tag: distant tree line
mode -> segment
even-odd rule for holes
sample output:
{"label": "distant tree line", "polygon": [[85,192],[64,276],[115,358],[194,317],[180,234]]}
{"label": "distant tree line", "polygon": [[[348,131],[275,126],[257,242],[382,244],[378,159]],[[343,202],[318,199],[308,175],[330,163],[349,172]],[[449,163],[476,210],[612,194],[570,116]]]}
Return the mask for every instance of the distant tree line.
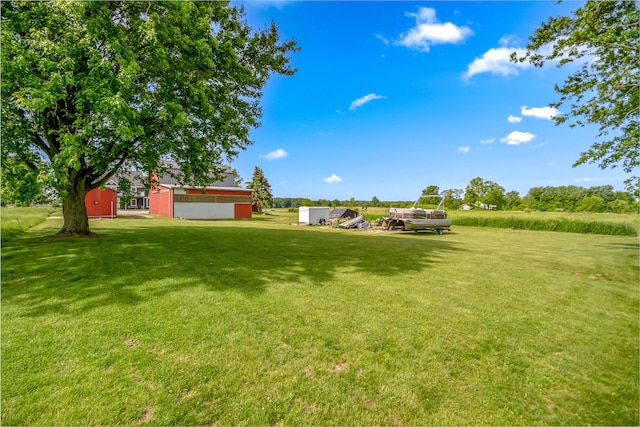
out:
{"label": "distant tree line", "polygon": [[561,210],[569,211],[608,212],[632,212],[638,210],[638,204],[630,193],[621,191],[615,192],[612,186],[606,185],[587,188],[576,186],[546,187],[535,187],[530,189],[524,199],[525,205],[531,209],[544,211]]}
{"label": "distant tree line", "polygon": [[[615,191],[612,185],[595,186],[587,188],[579,186],[558,186],[532,187],[523,198],[517,191],[506,191],[504,187],[495,182],[477,177],[471,180],[465,189],[452,189],[440,190],[438,186],[432,185],[423,188],[423,194],[440,195],[444,196],[444,204],[446,209],[458,209],[464,207],[475,209],[522,210],[529,209],[542,211],[593,212],[637,212],[640,206],[636,197],[631,193],[624,191]],[[297,208],[301,206],[321,206],[358,208],[375,207],[410,207],[414,201],[381,201],[374,195],[371,200],[354,200],[324,199],[314,200],[306,198],[287,198],[275,197],[273,201],[273,208]]]}

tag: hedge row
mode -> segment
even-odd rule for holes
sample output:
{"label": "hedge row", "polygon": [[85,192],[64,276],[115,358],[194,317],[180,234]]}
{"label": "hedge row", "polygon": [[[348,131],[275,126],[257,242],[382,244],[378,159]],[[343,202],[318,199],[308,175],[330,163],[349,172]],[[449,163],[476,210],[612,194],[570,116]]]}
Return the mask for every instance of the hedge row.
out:
{"label": "hedge row", "polygon": [[592,221],[582,221],[570,220],[562,218],[558,219],[546,219],[526,218],[504,217],[500,218],[492,217],[464,217],[462,218],[452,219],[452,225],[456,226],[467,226],[486,227],[505,228],[542,231],[552,231],[591,234],[615,235],[628,236],[634,236],[638,235],[638,231],[631,225],[623,223]]}

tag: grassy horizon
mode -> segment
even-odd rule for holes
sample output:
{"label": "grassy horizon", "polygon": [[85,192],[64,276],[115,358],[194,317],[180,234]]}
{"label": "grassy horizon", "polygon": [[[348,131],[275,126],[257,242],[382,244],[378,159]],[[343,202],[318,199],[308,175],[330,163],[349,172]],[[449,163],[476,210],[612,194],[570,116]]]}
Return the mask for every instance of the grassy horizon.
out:
{"label": "grassy horizon", "polygon": [[54,237],[62,222],[51,219],[2,244],[2,425],[212,425],[456,425],[465,424],[488,425],[634,425],[638,419],[638,238],[460,227],[442,236],[431,233],[366,233],[277,224],[280,218],[259,217],[251,221],[178,221],[164,218],[91,220],[95,238],[69,239]]}

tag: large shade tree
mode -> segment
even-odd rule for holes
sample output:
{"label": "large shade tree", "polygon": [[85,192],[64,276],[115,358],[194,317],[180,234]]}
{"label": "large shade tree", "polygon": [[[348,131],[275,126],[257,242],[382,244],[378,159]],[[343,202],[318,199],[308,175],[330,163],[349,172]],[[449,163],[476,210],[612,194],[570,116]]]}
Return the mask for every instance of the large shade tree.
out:
{"label": "large shade tree", "polygon": [[[640,32],[640,12],[636,1],[619,0],[615,1],[589,0],[569,16],[551,17],[538,28],[530,38],[525,55],[518,57],[516,53],[512,54],[512,61],[529,62],[536,66],[542,66],[548,62],[554,62],[561,66],[578,60],[582,65],[565,80],[564,85],[556,85],[555,90],[560,96],[558,101],[549,105],[557,108],[569,102],[570,109],[567,113],[553,118],[556,124],[568,122],[570,126],[598,125],[599,132],[589,150],[582,153],[573,166],[596,162],[602,169],[621,165],[625,172],[633,174],[640,164],[639,100],[640,80],[639,66]],[[638,192],[638,177],[633,176],[626,182],[632,191]]]}
{"label": "large shade tree", "polygon": [[[226,163],[250,144],[249,131],[259,124],[261,91],[271,74],[293,75],[287,55],[297,49],[294,41],[280,41],[276,24],[260,30],[249,28],[242,9],[231,7],[226,2],[170,1],[128,1],[86,2],[57,0],[45,2],[2,1],[1,5],[2,23],[2,158],[16,157],[35,167],[41,164],[52,171],[55,185],[63,198],[64,225],[60,233],[74,235],[90,234],[84,201],[87,192],[106,183],[109,178],[126,169],[162,173],[164,160],[176,161],[181,167],[181,179],[184,184],[204,185],[220,174]],[[35,153],[43,162],[27,162]]]}

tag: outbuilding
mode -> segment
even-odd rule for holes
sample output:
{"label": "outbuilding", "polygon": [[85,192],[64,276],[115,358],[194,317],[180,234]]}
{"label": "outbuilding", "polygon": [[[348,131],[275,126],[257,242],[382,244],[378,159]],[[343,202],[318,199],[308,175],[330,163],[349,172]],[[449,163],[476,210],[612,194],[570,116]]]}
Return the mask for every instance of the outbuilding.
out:
{"label": "outbuilding", "polygon": [[312,207],[300,206],[299,209],[299,223],[313,224],[324,223],[329,221],[330,216],[329,211],[329,207]]}
{"label": "outbuilding", "polygon": [[117,194],[115,190],[107,188],[103,189],[96,188],[89,191],[85,197],[85,204],[88,217],[107,217],[114,218],[117,214]]}
{"label": "outbuilding", "polygon": [[252,207],[251,200],[252,190],[235,187],[219,187],[213,186],[200,188],[169,184],[159,184],[149,191],[149,213],[172,218],[197,219],[228,219],[251,218]]}
{"label": "outbuilding", "polygon": [[331,211],[330,215],[330,219],[351,219],[355,218],[359,215],[358,212],[348,208],[335,208]]}

